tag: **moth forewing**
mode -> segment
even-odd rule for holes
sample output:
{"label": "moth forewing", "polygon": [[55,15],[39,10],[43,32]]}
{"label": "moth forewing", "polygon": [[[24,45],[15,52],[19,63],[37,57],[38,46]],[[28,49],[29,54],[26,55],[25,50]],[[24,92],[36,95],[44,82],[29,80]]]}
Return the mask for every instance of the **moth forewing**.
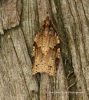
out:
{"label": "moth forewing", "polygon": [[60,42],[55,28],[54,27],[54,26],[49,18],[47,17],[45,21],[44,20],[44,24],[40,29],[34,40],[35,44],[33,47],[33,52],[34,60],[32,69],[32,73],[33,75],[39,72],[42,73],[44,72],[50,74],[48,75],[55,76],[56,74],[56,69],[57,69],[60,56],[60,51],[59,44]]}

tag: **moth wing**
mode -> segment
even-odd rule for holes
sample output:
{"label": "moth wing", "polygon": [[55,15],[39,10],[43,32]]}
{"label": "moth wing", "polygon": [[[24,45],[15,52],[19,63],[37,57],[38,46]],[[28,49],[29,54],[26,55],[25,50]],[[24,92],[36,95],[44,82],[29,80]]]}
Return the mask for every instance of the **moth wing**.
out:
{"label": "moth wing", "polygon": [[42,46],[43,35],[42,34],[41,35],[39,31],[37,35],[36,33],[36,36],[34,40],[35,43],[36,41],[37,46],[40,47]]}

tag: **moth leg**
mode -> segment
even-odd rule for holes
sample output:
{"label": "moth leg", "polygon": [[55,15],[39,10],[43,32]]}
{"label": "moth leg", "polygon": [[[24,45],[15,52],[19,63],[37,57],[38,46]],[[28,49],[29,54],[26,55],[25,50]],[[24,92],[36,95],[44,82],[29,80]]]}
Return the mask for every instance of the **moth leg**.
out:
{"label": "moth leg", "polygon": [[36,57],[32,56],[32,66],[34,64],[35,58]]}
{"label": "moth leg", "polygon": [[32,64],[34,64],[35,59],[35,55],[37,46],[36,42],[34,42],[33,47],[32,58]]}
{"label": "moth leg", "polygon": [[56,58],[56,62],[55,60],[56,66],[56,71],[58,68],[59,62],[59,58]]}
{"label": "moth leg", "polygon": [[60,43],[59,43],[55,46],[56,52],[56,57],[55,61],[56,67],[56,71],[58,68],[60,56]]}

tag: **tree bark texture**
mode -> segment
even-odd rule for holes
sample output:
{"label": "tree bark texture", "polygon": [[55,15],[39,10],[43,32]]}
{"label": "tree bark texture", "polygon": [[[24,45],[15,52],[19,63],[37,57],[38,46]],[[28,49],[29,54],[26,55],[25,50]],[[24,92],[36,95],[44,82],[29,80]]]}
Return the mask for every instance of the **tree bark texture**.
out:
{"label": "tree bark texture", "polygon": [[[88,35],[89,30],[88,26],[89,14],[89,1],[87,0],[33,0],[1,0],[0,3],[0,100],[89,100],[89,94],[88,96],[89,88],[89,77],[88,73],[89,67],[89,33]],[[59,67],[57,71],[57,75],[54,77],[52,77],[45,73],[38,74],[34,76],[32,76],[32,60],[31,62],[32,56],[32,50],[33,42],[34,38],[43,22],[46,18],[48,16],[49,16],[57,31],[61,44],[60,42],[61,55],[59,63]]]}

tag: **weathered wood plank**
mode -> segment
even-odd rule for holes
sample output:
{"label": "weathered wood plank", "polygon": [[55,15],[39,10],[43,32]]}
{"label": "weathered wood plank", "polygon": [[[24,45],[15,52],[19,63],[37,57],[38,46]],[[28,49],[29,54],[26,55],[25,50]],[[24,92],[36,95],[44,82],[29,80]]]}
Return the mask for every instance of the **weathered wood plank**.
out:
{"label": "weathered wood plank", "polygon": [[[0,34],[4,34],[4,31],[2,30],[10,29],[10,28],[18,26],[20,22],[21,9],[22,7],[21,0],[17,1],[19,0],[8,0],[7,2],[3,3],[1,7],[0,8]],[[1,1],[0,3],[2,3]]]}
{"label": "weathered wood plank", "polygon": [[3,89],[0,90],[0,93],[5,96],[2,96],[3,100],[10,100],[14,98],[16,100],[22,99],[20,100],[29,99],[27,98],[32,99],[38,100],[36,99],[38,98],[37,95],[38,89],[37,84],[34,78],[31,73],[31,63],[30,59],[26,46],[23,34],[20,28],[14,28],[16,29],[12,29],[5,33],[7,34],[1,37],[1,43],[0,56],[1,54],[0,61],[0,66],[1,70],[0,70],[1,72],[0,73],[2,85],[1,85]]}

